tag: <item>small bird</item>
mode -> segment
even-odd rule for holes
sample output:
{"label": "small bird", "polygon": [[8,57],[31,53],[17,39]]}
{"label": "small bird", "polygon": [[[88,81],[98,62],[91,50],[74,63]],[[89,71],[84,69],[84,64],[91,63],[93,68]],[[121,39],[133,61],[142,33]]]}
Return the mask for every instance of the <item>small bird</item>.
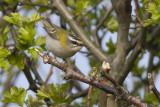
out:
{"label": "small bird", "polygon": [[41,19],[44,25],[44,28],[48,34],[46,37],[46,46],[49,51],[50,51],[56,56],[60,58],[65,59],[70,57],[74,55],[82,48],[83,44],[82,40],[74,35],[74,34],[71,33],[53,24],[49,18],[45,19],[43,18]]}

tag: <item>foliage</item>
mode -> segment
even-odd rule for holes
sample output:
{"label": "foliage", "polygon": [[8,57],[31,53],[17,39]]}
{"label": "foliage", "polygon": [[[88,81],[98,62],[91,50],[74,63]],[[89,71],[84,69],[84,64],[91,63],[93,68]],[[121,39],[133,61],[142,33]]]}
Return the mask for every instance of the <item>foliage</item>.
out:
{"label": "foliage", "polygon": [[45,88],[45,86],[41,86],[40,88],[41,89],[37,91],[37,97],[44,99],[44,98],[48,98],[52,99],[53,103],[54,107],[55,106],[61,103],[69,103],[73,100],[72,99],[67,97],[67,95],[64,95],[64,91],[67,89],[68,85],[66,84],[60,84],[62,85],[57,84],[56,87],[52,84],[48,84],[48,86],[47,84]]}
{"label": "foliage", "polygon": [[[13,24],[18,27],[19,27],[19,30],[18,30],[20,34],[18,38],[17,39],[18,43],[17,48],[21,50],[26,50],[30,48],[32,46],[42,45],[44,42],[45,41],[41,39],[44,37],[39,37],[35,40],[34,41],[35,34],[35,30],[34,28],[35,22],[39,21],[41,17],[39,16],[41,15],[37,14],[34,12],[33,14],[32,12],[31,18],[29,18],[25,16],[21,17],[19,13],[11,13],[11,17],[7,16],[4,16],[3,19]],[[37,42],[39,43],[36,43]]]}
{"label": "foliage", "polygon": [[117,20],[116,20],[112,17],[110,17],[107,21],[107,22],[106,26],[109,31],[112,32],[112,33],[117,31],[118,29],[118,24]]}
{"label": "foliage", "polygon": [[85,0],[79,0],[78,2],[77,0],[76,7],[76,13],[77,15],[82,14],[83,15],[87,13],[83,10],[86,9],[89,5],[89,1]]}
{"label": "foliage", "polygon": [[[37,93],[35,98],[34,98],[30,95],[29,94],[27,101],[26,99],[26,103],[27,103],[29,107],[35,107],[40,106],[45,104],[43,100],[46,98],[50,98],[53,102],[54,103],[50,104],[55,106],[62,103],[69,103],[73,100],[71,98],[66,95],[64,95],[64,91],[67,89],[68,85],[66,84],[60,84],[62,85],[57,84],[56,87],[52,84],[48,84],[45,86],[41,86],[39,90],[37,90]],[[22,88],[12,87],[10,91],[11,92],[6,91],[3,93],[4,99],[0,101],[4,102],[2,103],[6,103],[10,102],[15,103],[21,106],[23,106],[24,102],[27,92],[24,88]]]}
{"label": "foliage", "polygon": [[153,23],[159,24],[160,22],[160,1],[158,0],[153,1],[155,2],[151,2],[148,4],[148,8],[147,11],[152,14],[151,19],[148,19],[144,21],[146,22],[142,25],[145,27],[148,26]]}
{"label": "foliage", "polygon": [[[36,51],[35,53],[35,48],[36,48],[40,51],[44,50],[45,38],[44,36],[37,36],[39,37],[35,38],[35,33],[36,32],[34,28],[36,21],[37,23],[40,19],[41,18],[39,14],[36,14],[35,12],[33,13],[32,14],[30,18],[29,18],[25,16],[22,16],[18,13],[11,13],[11,16],[4,16],[3,19],[9,22],[18,27],[19,36],[16,39],[18,43],[16,47],[18,49],[22,51],[23,51],[27,50],[32,56],[35,59],[39,57],[39,56]],[[25,56],[23,53],[17,52],[13,52],[12,55],[10,51],[5,49],[3,47],[0,49],[1,53],[2,54],[6,55],[0,58],[0,66],[0,67],[6,71],[9,66],[9,64],[14,65],[14,66],[19,68],[22,69],[24,68],[24,65],[23,60]],[[8,41],[8,39],[7,35],[10,29],[9,27],[6,27],[2,33],[2,28],[1,30],[0,28],[1,33],[0,38],[0,44],[1,46],[5,45]]]}
{"label": "foliage", "polygon": [[37,97],[34,98],[30,95],[29,94],[27,101],[26,101],[28,105],[28,107],[37,107],[45,104],[45,102],[43,101],[44,100]]}
{"label": "foliage", "polygon": [[132,71],[133,75],[138,76],[142,75],[142,73],[146,70],[144,66],[139,66],[139,64],[138,64],[143,57],[145,55],[142,54],[140,55],[139,56],[136,60],[132,69]]}
{"label": "foliage", "polygon": [[7,56],[11,54],[12,53],[8,50],[3,48],[0,48],[0,67],[6,71],[7,71],[8,66],[9,68],[9,63],[6,58]]}
{"label": "foliage", "polygon": [[24,64],[23,61],[25,57],[22,53],[16,53],[12,54],[7,57],[9,64],[14,65],[14,66],[20,68],[18,69],[23,69],[24,68]]}
{"label": "foliage", "polygon": [[159,103],[159,102],[156,97],[152,92],[152,94],[148,93],[146,93],[144,99],[144,103],[145,101],[148,105],[149,104],[153,105],[153,107],[158,107]]}
{"label": "foliage", "polygon": [[109,49],[108,48],[107,54],[113,54],[114,53],[116,48],[115,47],[114,43],[112,42],[111,37],[108,43],[106,43],[106,45]]}
{"label": "foliage", "polygon": [[3,32],[2,31],[2,27],[0,30],[0,32],[1,32],[2,32],[2,34],[3,35],[0,34],[0,45],[2,46],[6,43],[8,38],[7,35],[10,29],[9,27],[6,27],[4,31]]}
{"label": "foliage", "polygon": [[[70,23],[66,23],[69,21],[59,13],[56,8],[49,8],[44,6],[50,6],[54,5],[54,0],[2,0],[0,8],[0,15],[4,20],[0,20],[0,74],[6,78],[6,82],[10,83],[6,89],[11,85],[13,80],[16,80],[19,75],[17,71],[23,71],[24,67],[24,62],[27,57],[36,70],[38,74],[32,71],[35,69],[27,65],[28,69],[28,74],[31,73],[31,77],[26,79],[30,80],[33,79],[35,84],[39,89],[36,93],[36,97],[29,95],[27,100],[25,101],[25,99],[27,92],[24,88],[11,87],[10,91],[5,91],[3,95],[4,99],[2,101],[3,103],[7,103],[11,102],[23,106],[25,102],[26,105],[30,107],[35,107],[50,104],[50,106],[58,106],[62,104],[70,104],[76,107],[82,107],[86,106],[87,102],[87,98],[86,96],[82,98],[82,102],[76,102],[70,103],[74,100],[69,97],[69,95],[65,95],[65,91],[69,86],[66,84],[58,85],[54,86],[53,84],[43,85],[42,87],[40,80],[41,76],[46,77],[42,73],[46,73],[46,69],[42,72],[38,71],[39,69],[39,64],[38,60],[37,60],[39,56],[35,50],[44,51],[46,50],[45,45],[45,37],[42,35],[37,35],[37,28],[42,28],[38,22],[41,21],[42,16],[48,17],[53,21],[57,21],[57,15],[60,20],[60,25],[65,25],[68,30]],[[100,46],[97,46],[106,56],[110,58],[109,61],[114,62],[110,65],[120,66],[121,61],[115,56],[120,53],[115,52],[118,43],[113,43],[114,38],[118,33],[118,25],[120,21],[118,18],[125,18],[123,17],[117,17],[120,12],[118,13],[114,10],[107,16],[105,20],[99,28],[97,27],[100,23],[111,6],[109,1],[101,0],[63,0],[68,9],[73,15],[73,20],[77,22],[83,29],[87,35],[90,40],[95,44],[95,35]],[[136,15],[142,21],[132,20],[134,19],[132,16],[130,24],[135,26],[141,22],[145,22],[143,25],[144,28],[133,29],[129,29],[128,39],[130,44],[126,47],[132,49],[126,52],[124,62],[127,61],[131,54],[134,49],[136,51],[135,45],[137,46],[138,41],[134,44],[131,43],[138,38],[140,38],[139,34],[143,30],[148,29],[146,30],[147,36],[146,41],[144,47],[140,47],[142,52],[137,57],[129,71],[139,81],[130,81],[130,84],[133,84],[133,88],[132,93],[133,96],[139,96],[143,95],[139,91],[139,89],[145,90],[146,86],[147,87],[145,83],[141,81],[146,79],[142,78],[144,74],[148,72],[148,66],[142,66],[139,62],[144,59],[145,53],[142,51],[145,51],[153,54],[153,64],[152,71],[156,76],[159,72],[160,44],[160,36],[154,36],[159,34],[159,32],[155,34],[154,33],[159,26],[160,20],[160,0],[142,0],[138,1],[139,7],[134,6],[133,7],[134,3],[132,3],[132,13]],[[99,78],[101,72],[101,67],[102,63],[95,58],[89,48],[86,59],[89,61],[88,67],[92,68],[90,73],[84,75],[89,75],[90,78],[94,77]],[[154,106],[158,106],[158,102],[153,94],[145,93],[143,97],[145,102]],[[94,88],[92,90],[90,106],[97,105],[98,103],[99,90]],[[5,71],[15,72],[14,78],[8,78]],[[144,20],[146,11],[151,14],[151,18]],[[102,42],[109,34],[109,41],[106,43]],[[4,87],[1,81],[4,78],[0,78],[0,86]],[[108,51],[103,51],[103,47],[108,48]],[[112,74],[114,69],[112,67],[109,73]],[[32,89],[32,84],[28,84],[30,85],[29,89]],[[124,28],[124,31],[128,30],[128,28]],[[133,9],[134,7],[136,11],[134,13]],[[120,72],[122,69],[116,69]],[[156,63],[155,59],[159,59]],[[120,63],[116,63],[117,59]],[[74,31],[74,28],[69,30]],[[1,22],[5,22],[5,24],[1,23]],[[124,68],[123,66],[118,68]],[[125,23],[125,20],[122,21]],[[148,63],[148,60],[145,62]],[[63,20],[67,20],[66,22]]]}
{"label": "foliage", "polygon": [[11,103],[16,103],[22,107],[23,107],[23,102],[24,104],[25,97],[27,93],[28,92],[24,90],[26,89],[22,88],[12,87],[10,90],[10,92],[7,91],[3,93],[4,99],[1,101],[4,103],[13,102]]}

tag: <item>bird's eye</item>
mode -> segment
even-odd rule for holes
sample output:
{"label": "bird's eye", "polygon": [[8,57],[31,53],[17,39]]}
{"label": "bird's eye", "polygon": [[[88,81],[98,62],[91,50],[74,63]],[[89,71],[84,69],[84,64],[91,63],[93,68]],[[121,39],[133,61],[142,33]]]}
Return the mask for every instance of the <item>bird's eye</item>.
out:
{"label": "bird's eye", "polygon": [[75,41],[72,41],[73,44],[77,45],[79,44]]}

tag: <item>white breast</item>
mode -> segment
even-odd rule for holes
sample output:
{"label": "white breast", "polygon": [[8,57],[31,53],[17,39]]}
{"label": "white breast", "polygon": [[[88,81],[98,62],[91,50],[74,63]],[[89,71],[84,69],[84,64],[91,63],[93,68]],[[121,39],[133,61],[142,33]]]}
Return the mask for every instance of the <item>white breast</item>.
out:
{"label": "white breast", "polygon": [[68,50],[64,49],[64,48],[59,41],[56,40],[51,38],[51,37],[47,35],[46,38],[46,46],[48,50],[52,52],[55,56],[62,58],[67,58],[73,56],[76,52],[71,49],[66,49]]}

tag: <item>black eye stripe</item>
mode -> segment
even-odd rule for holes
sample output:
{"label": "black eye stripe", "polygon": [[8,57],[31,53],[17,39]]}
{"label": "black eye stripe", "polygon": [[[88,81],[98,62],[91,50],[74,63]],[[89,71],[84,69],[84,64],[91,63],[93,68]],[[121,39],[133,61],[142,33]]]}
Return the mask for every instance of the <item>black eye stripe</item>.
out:
{"label": "black eye stripe", "polygon": [[79,44],[75,41],[72,41],[73,44],[77,45]]}

